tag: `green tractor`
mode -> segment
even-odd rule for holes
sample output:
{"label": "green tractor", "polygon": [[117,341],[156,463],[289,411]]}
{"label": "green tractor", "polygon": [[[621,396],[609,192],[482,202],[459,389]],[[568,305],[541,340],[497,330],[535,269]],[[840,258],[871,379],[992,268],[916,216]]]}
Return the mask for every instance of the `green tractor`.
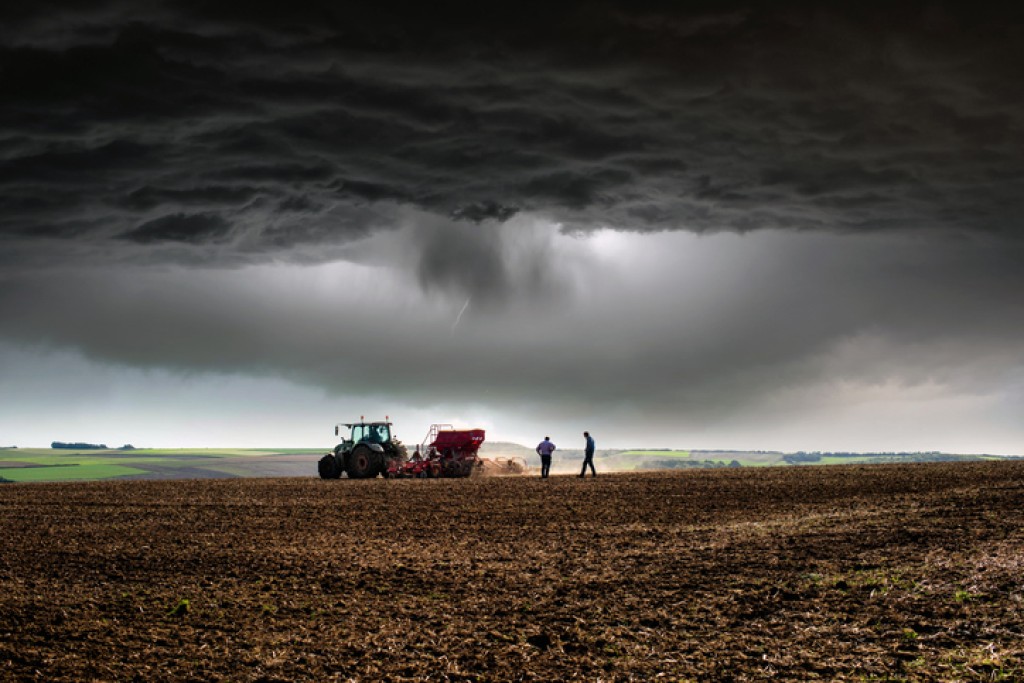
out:
{"label": "green tractor", "polygon": [[352,479],[374,478],[382,473],[386,478],[391,471],[408,459],[406,447],[392,435],[390,421],[366,423],[362,421],[358,423],[344,423],[335,426],[335,435],[340,437],[342,425],[350,431],[348,438],[344,438],[334,449],[332,453],[325,454],[318,463],[318,471],[321,479],[338,479],[344,471]]}

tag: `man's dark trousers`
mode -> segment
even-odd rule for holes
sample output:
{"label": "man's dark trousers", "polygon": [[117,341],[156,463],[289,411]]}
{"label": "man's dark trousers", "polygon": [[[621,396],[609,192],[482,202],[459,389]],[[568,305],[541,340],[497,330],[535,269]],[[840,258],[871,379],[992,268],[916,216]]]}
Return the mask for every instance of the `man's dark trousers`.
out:
{"label": "man's dark trousers", "polygon": [[542,466],[541,473],[542,478],[547,478],[549,474],[550,469],[552,460],[552,456],[550,454],[546,455],[541,454],[541,462]]}
{"label": "man's dark trousers", "polygon": [[594,454],[591,452],[586,452],[581,472],[580,477],[584,477],[588,466],[589,465],[592,475],[596,477],[596,471],[594,466],[593,459]]}

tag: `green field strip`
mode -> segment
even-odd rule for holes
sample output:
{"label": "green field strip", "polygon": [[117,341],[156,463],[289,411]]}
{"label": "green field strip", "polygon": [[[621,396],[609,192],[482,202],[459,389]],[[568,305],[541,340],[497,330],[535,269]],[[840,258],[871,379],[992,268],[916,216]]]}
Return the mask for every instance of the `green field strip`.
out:
{"label": "green field strip", "polygon": [[2,452],[0,460],[40,465],[125,463],[132,462],[170,462],[190,457],[209,460],[222,460],[238,458],[259,458],[273,455],[304,454],[322,454],[326,449],[148,449],[116,450],[32,449],[13,449]]}
{"label": "green field strip", "polygon": [[645,457],[668,458],[691,458],[691,451],[655,451],[633,450],[614,454],[618,457]]}
{"label": "green field strip", "polygon": [[126,476],[148,474],[145,470],[117,465],[93,464],[95,465],[16,468],[0,468],[0,477],[15,482],[31,482],[93,480],[106,479]]}
{"label": "green field strip", "polygon": [[322,454],[331,449],[325,446],[324,448],[296,448],[292,449],[278,448],[226,449],[197,449],[193,448],[177,449],[136,449],[129,451],[115,451],[122,456],[136,455],[193,456],[203,458],[216,458],[227,459],[231,458],[264,457],[272,455],[289,455]]}
{"label": "green field strip", "polygon": [[862,464],[876,462],[878,456],[822,456],[820,460],[815,462],[803,463],[806,464],[822,464],[826,465],[847,464]]}
{"label": "green field strip", "polygon": [[20,462],[29,465],[33,465],[50,467],[55,466],[80,465],[91,465],[112,464],[112,459],[93,455],[85,456],[69,454],[67,455],[62,454],[60,455],[48,455],[5,457],[4,460],[8,462]]}
{"label": "green field strip", "polygon": [[155,456],[145,456],[137,457],[133,456],[121,457],[98,455],[93,454],[87,455],[50,455],[7,457],[2,459],[6,462],[17,462],[36,467],[30,467],[30,469],[49,468],[67,466],[85,466],[120,465],[168,463],[178,462],[179,458],[174,458]]}
{"label": "green field strip", "polygon": [[265,455],[267,453],[251,449],[207,449],[186,448],[182,449],[136,449],[129,451],[117,451],[124,455],[189,456],[209,458],[228,458]]}

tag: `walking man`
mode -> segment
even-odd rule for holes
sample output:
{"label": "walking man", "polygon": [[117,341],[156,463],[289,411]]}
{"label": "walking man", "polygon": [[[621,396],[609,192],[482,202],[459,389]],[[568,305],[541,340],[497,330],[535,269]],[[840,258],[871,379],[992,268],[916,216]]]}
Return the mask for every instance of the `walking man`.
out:
{"label": "walking man", "polygon": [[583,466],[579,477],[584,479],[587,467],[589,465],[593,477],[596,477],[596,472],[593,461],[595,446],[594,440],[586,430],[583,434],[585,438],[585,444]]}
{"label": "walking man", "polygon": [[541,460],[541,477],[546,479],[549,475],[552,459],[552,453],[556,450],[556,446],[550,440],[548,436],[545,436],[544,440],[537,446],[536,451],[540,456]]}

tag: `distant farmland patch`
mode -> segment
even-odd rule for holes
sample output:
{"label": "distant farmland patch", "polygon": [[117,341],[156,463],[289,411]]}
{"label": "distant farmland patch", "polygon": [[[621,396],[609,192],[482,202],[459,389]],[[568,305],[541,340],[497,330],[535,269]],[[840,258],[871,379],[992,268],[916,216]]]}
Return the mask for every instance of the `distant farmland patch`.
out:
{"label": "distant farmland patch", "polygon": [[783,461],[783,454],[778,452],[678,450],[666,449],[662,450],[630,450],[610,453],[606,456],[606,461],[617,465],[616,469],[629,470],[654,469],[734,467],[759,467],[786,464]]}
{"label": "distant farmland patch", "polygon": [[632,450],[619,453],[623,456],[633,456],[682,458],[691,458],[692,453],[688,450]]}
{"label": "distant farmland patch", "polygon": [[986,460],[997,460],[1016,457],[981,454],[955,454],[935,452],[899,452],[877,453],[827,452],[805,452],[787,453],[775,451],[695,450],[653,449],[636,449],[599,453],[599,462],[604,461],[606,468],[624,471],[656,469],[739,467],[792,466],[860,464],[891,464],[925,462],[962,462]]}
{"label": "distant farmland patch", "polygon": [[51,482],[81,480],[93,480],[110,479],[135,475],[145,474],[145,470],[135,468],[116,465],[92,464],[94,465],[40,466],[27,466],[0,469],[0,475],[11,482]]}
{"label": "distant farmland patch", "polygon": [[324,449],[134,449],[130,450],[62,449],[24,449],[5,451],[4,461],[0,461],[0,478],[15,482],[94,480],[126,478],[137,479],[168,479],[315,476],[317,460]]}

